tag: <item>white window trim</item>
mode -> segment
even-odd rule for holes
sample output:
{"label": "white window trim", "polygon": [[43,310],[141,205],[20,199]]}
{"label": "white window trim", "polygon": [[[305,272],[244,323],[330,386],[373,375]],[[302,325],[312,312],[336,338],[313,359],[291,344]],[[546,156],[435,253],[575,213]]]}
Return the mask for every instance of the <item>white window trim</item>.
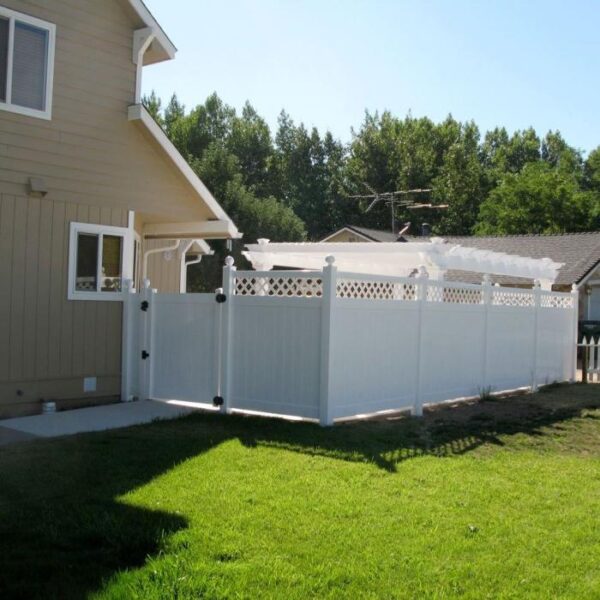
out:
{"label": "white window trim", "polygon": [[[70,231],[68,273],[68,300],[121,301],[124,296],[124,281],[132,279],[133,267],[133,240],[132,229],[127,227],[108,226],[85,223],[70,222]],[[80,291],[75,290],[77,262],[77,238],[80,233],[98,235],[115,235],[123,238],[122,251],[122,271],[121,276],[122,292]],[[102,259],[102,249],[100,245],[99,263]]]}
{"label": "white window trim", "polygon": [[[6,92],[7,95],[5,103],[0,101],[0,110],[11,112],[27,116],[50,120],[52,112],[53,85],[55,54],[56,26],[53,24],[19,12],[0,6],[0,17],[4,17],[9,19],[9,33],[8,50]],[[46,71],[46,87],[45,110],[39,110],[15,105],[11,103],[12,84],[12,72],[15,19],[22,22],[44,30],[48,31],[48,47]]]}

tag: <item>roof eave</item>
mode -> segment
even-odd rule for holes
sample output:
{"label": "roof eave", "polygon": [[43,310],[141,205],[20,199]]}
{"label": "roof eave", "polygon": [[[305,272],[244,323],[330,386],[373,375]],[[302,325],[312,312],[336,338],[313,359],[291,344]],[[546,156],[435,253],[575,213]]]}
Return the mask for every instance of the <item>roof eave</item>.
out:
{"label": "roof eave", "polygon": [[232,225],[229,228],[229,237],[234,238],[240,238],[241,234],[231,219],[225,212],[215,198],[168,138],[166,134],[144,107],[142,104],[135,104],[128,107],[128,120],[140,122],[157,142],[171,161],[206,205],[216,220],[223,221],[227,221]]}
{"label": "roof eave", "polygon": [[144,65],[154,64],[168,60],[172,60],[175,56],[177,49],[142,0],[128,0],[131,7],[136,14],[146,26],[152,29],[155,36],[153,41],[144,56]]}

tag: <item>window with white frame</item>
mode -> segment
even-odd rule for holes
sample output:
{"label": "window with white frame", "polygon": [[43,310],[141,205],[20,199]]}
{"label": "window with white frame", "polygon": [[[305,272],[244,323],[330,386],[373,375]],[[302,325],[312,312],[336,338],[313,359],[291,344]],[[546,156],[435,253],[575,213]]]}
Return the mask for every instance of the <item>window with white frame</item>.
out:
{"label": "window with white frame", "polygon": [[80,223],[71,223],[69,257],[69,283],[68,298],[86,300],[121,300],[124,280],[132,277],[132,247],[131,230],[122,227],[104,226]]}
{"label": "window with white frame", "polygon": [[51,119],[51,108],[55,39],[55,25],[30,16],[0,6],[0,109],[36,117]]}

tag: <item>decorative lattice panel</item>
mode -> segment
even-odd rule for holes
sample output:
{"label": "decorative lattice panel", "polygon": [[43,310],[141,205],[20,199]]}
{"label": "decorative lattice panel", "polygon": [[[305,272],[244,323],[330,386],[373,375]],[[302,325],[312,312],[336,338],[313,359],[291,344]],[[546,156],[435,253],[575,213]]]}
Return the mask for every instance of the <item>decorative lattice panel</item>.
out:
{"label": "decorative lattice panel", "polygon": [[429,283],[427,291],[427,302],[438,302],[460,304],[482,304],[482,294],[481,289],[477,289],[458,286],[440,285]]}
{"label": "decorative lattice panel", "polygon": [[347,279],[343,278],[338,280],[337,285],[337,297],[342,298],[388,300],[398,300],[411,301],[416,299],[415,285],[411,283],[397,283],[389,281],[365,281],[357,279]]}
{"label": "decorative lattice panel", "polygon": [[569,295],[542,294],[540,304],[541,302],[541,307],[548,308],[555,308],[568,309],[573,308],[573,297]]}
{"label": "decorative lattice panel", "polygon": [[260,277],[240,277],[235,279],[235,291],[236,295],[249,296],[267,296],[290,297],[317,297],[322,295],[322,279],[315,277],[291,277],[287,276],[279,277]]}
{"label": "decorative lattice panel", "polygon": [[534,297],[533,292],[502,289],[497,291],[495,288],[492,292],[492,304],[496,306],[523,307],[529,307],[534,306]]}

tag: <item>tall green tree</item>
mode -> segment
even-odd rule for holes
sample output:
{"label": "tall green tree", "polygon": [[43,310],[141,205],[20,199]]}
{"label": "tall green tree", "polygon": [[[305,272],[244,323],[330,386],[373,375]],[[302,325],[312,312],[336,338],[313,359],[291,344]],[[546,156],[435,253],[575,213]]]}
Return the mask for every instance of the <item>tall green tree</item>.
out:
{"label": "tall green tree", "polygon": [[557,233],[583,231],[595,228],[600,225],[594,218],[593,208],[599,197],[595,193],[580,190],[576,177],[552,168],[547,162],[539,161],[524,166],[520,173],[508,173],[482,204],[475,232],[482,235],[497,235],[531,233]]}

